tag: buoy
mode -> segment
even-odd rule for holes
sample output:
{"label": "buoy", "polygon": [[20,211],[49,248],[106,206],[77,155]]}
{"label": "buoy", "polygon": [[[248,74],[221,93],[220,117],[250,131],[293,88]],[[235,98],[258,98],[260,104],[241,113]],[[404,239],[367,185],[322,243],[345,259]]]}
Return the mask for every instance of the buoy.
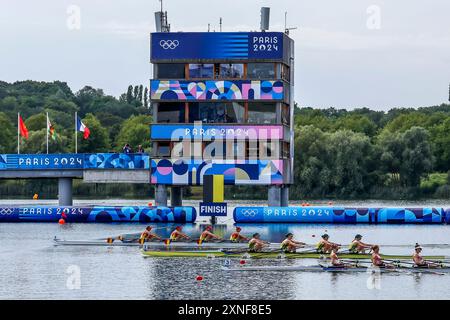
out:
{"label": "buoy", "polygon": [[67,217],[67,215],[63,212],[61,215],[62,220],[63,219],[66,219]]}
{"label": "buoy", "polygon": [[331,202],[328,202],[328,205],[331,205],[329,206],[333,205],[333,202],[329,201]]}
{"label": "buoy", "polygon": [[34,194],[33,199],[34,200],[38,200],[39,197],[38,194]]}
{"label": "buoy", "polygon": [[62,219],[59,219],[58,223],[61,225],[65,224],[65,220],[61,218]]}
{"label": "buoy", "polygon": [[247,262],[244,260],[240,260],[239,264],[240,263],[242,265],[243,265]]}
{"label": "buoy", "polygon": [[313,233],[312,237],[314,238],[315,236]]}
{"label": "buoy", "polygon": [[149,202],[148,205],[149,207],[153,206],[152,202]]}
{"label": "buoy", "polygon": [[197,275],[196,280],[198,281],[202,281],[203,279],[204,278],[200,275]]}

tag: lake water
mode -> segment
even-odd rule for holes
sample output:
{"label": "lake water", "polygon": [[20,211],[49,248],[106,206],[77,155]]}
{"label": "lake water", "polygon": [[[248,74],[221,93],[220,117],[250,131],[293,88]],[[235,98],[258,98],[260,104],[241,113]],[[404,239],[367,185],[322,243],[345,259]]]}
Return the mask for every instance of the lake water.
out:
{"label": "lake water", "polygon": [[[292,299],[450,299],[450,275],[406,273],[382,274],[374,281],[370,274],[357,273],[259,272],[233,272],[220,270],[225,259],[191,258],[143,258],[136,247],[54,247],[51,240],[54,236],[67,239],[92,239],[121,234],[141,231],[144,225],[130,224],[68,224],[61,226],[56,223],[0,223],[0,299]],[[411,254],[414,243],[450,243],[449,225],[374,225],[252,224],[242,226],[246,235],[259,231],[266,240],[279,242],[287,232],[293,232],[298,240],[313,244],[317,243],[319,235],[327,231],[336,242],[348,243],[356,233],[362,233],[366,242],[411,245],[411,247],[383,247],[385,253]],[[385,201],[364,201],[360,202],[339,202],[334,205],[353,206],[433,206],[450,208],[450,201],[405,202]],[[249,260],[246,265],[307,265],[316,264],[317,260]],[[76,201],[75,205],[92,204],[121,205],[146,205],[148,201],[138,201],[112,199],[104,200]],[[218,233],[229,234],[233,227],[230,211],[235,204],[231,203],[229,217],[219,219]],[[438,248],[425,248],[424,254],[450,255],[450,247]],[[55,201],[0,201],[0,205],[11,204],[55,204]],[[198,235],[203,220],[196,224],[185,226],[185,232]],[[168,227],[157,231],[163,236],[168,236],[172,224],[160,224],[156,227]],[[245,201],[240,204],[263,205],[263,202]],[[198,206],[198,202],[186,201],[185,204]],[[197,274],[203,276],[203,281],[196,281]],[[80,282],[72,281],[78,273]],[[323,204],[329,201],[314,202],[314,204]],[[238,258],[231,262],[238,263]]]}

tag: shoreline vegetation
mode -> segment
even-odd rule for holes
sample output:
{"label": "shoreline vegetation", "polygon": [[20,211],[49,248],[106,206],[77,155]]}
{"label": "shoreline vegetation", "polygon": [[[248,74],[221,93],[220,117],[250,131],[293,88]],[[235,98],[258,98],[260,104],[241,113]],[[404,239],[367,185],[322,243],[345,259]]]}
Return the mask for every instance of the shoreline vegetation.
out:
{"label": "shoreline vegetation", "polygon": [[[414,108],[394,108],[386,112],[373,110],[363,107],[349,111],[344,109],[316,109],[296,106],[294,116],[295,127],[294,184],[290,188],[290,199],[338,199],[342,200],[373,199],[400,200],[423,199],[450,199],[450,103],[437,106]],[[79,141],[79,153],[102,152],[121,152],[124,144],[128,143],[134,148],[141,144],[146,151],[150,151],[149,126],[152,122],[151,109],[147,87],[130,85],[124,94],[117,98],[103,94],[103,90],[87,86],[74,93],[65,82],[22,81],[11,83],[0,81],[0,153],[17,153],[17,113],[20,112],[30,132],[29,138],[21,143],[21,153],[45,153],[46,111],[54,126],[57,137],[49,142],[49,153],[62,153],[73,152],[74,138],[73,115],[76,111],[94,134],[87,141]],[[154,194],[153,186],[149,184],[130,185],[126,184],[87,184],[74,180],[74,196],[80,198],[99,197],[152,198]],[[0,180],[0,198],[29,199],[37,192],[41,199],[54,199],[57,194],[57,180]],[[234,200],[267,199],[267,186],[226,186],[225,198]],[[201,187],[189,187],[184,190],[186,199],[201,199]]]}

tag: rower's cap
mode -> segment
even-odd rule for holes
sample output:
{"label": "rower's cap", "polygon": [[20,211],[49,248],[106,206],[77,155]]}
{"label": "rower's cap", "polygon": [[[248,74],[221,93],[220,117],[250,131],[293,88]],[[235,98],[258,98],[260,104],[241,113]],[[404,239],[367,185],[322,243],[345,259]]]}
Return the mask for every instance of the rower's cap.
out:
{"label": "rower's cap", "polygon": [[415,245],[415,250],[422,250],[422,248],[417,242]]}
{"label": "rower's cap", "polygon": [[210,225],[209,225],[205,227],[205,230],[212,230],[212,226]]}
{"label": "rower's cap", "polygon": [[260,235],[259,233],[254,233],[253,235],[253,239],[254,238]]}
{"label": "rower's cap", "polygon": [[147,230],[149,231],[153,228],[151,226],[147,226],[146,229]]}
{"label": "rower's cap", "polygon": [[236,227],[236,231],[241,231],[242,230],[241,227]]}
{"label": "rower's cap", "polygon": [[356,234],[355,237],[355,239],[361,239],[362,237],[362,235],[358,234]]}
{"label": "rower's cap", "polygon": [[176,229],[177,230],[181,231],[183,227],[181,226],[177,226]]}
{"label": "rower's cap", "polygon": [[291,233],[287,233],[285,237],[288,238],[289,236],[293,236],[293,234]]}
{"label": "rower's cap", "polygon": [[325,238],[329,238],[329,235],[328,234],[324,234],[320,237]]}

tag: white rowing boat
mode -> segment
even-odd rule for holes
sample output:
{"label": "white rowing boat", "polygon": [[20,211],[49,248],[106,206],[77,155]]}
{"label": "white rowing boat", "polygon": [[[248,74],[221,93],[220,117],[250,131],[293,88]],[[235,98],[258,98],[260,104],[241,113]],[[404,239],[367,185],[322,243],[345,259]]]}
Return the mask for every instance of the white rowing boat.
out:
{"label": "white rowing boat", "polygon": [[[99,246],[112,247],[116,246],[123,247],[136,247],[143,248],[146,250],[166,248],[187,249],[244,249],[248,248],[248,243],[236,243],[228,241],[218,242],[206,242],[198,243],[194,241],[190,242],[173,242],[166,243],[162,241],[148,242],[141,244],[137,242],[125,242],[118,240],[114,240],[113,242],[109,242],[106,240],[66,240],[55,238],[53,240],[54,245],[61,246]],[[279,243],[275,243],[270,246],[274,248],[279,248],[280,244]]]}
{"label": "white rowing boat", "polygon": [[339,267],[329,266],[313,265],[311,266],[244,266],[230,267],[222,266],[222,270],[227,271],[263,271],[270,272],[274,271],[289,272],[295,271],[302,272],[336,272],[340,273],[351,272],[364,272],[375,273],[379,272],[386,273],[407,272],[420,273],[450,273],[450,267],[432,268],[408,267],[383,268],[371,267],[365,267],[361,266],[357,267]]}

